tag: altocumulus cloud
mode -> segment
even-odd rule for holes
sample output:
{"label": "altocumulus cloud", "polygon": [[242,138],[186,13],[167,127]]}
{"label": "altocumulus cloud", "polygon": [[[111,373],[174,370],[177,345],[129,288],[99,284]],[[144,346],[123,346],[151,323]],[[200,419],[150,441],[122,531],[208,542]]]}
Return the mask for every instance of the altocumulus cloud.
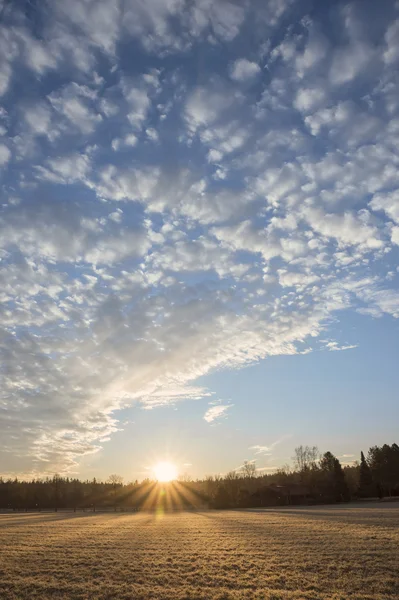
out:
{"label": "altocumulus cloud", "polygon": [[[296,354],[323,342],[332,315],[348,308],[371,317],[399,316],[397,260],[399,241],[399,157],[396,150],[399,128],[399,15],[397,2],[363,0],[328,4],[322,2],[203,0],[170,2],[127,0],[122,4],[114,0],[56,0],[50,3],[7,3],[2,7],[0,84],[1,254],[1,462],[11,472],[37,473],[75,470],[80,457],[96,451],[118,427],[117,410],[136,403],[149,408],[210,395],[194,381],[215,368],[237,368],[273,354]],[[224,414],[229,406],[215,405],[204,416],[210,422]],[[345,350],[328,335],[328,350]]]}

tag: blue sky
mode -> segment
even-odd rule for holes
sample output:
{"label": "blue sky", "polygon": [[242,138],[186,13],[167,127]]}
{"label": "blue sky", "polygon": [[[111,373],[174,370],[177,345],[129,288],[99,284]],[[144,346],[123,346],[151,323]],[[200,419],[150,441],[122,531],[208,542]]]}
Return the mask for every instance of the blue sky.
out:
{"label": "blue sky", "polygon": [[397,423],[398,354],[399,134],[399,2],[360,2],[184,0],[58,0],[51,2],[0,3],[0,60],[1,310],[0,470],[3,474],[38,475],[57,472],[102,477],[117,471],[127,479],[144,477],[152,463],[167,456],[193,477],[237,468],[247,459],[266,471],[290,461],[295,445],[311,443],[334,452],[347,463],[372,444],[394,441],[393,423]]}

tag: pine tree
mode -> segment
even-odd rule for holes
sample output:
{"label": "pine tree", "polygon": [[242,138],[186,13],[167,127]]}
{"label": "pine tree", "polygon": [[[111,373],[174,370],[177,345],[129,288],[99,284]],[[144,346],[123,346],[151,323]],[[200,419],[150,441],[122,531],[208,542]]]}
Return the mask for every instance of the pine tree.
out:
{"label": "pine tree", "polygon": [[213,503],[214,508],[221,509],[226,509],[230,507],[230,497],[227,489],[225,485],[221,483],[218,487]]}
{"label": "pine tree", "polygon": [[349,488],[346,481],[345,474],[339,461],[332,453],[328,451],[323,456],[320,461],[320,468],[324,476],[324,492],[328,497],[333,498],[337,501],[348,501],[350,498]]}
{"label": "pine tree", "polygon": [[369,497],[374,495],[374,487],[371,469],[366,460],[363,451],[361,451],[361,458],[359,474],[359,480],[358,495],[361,497]]}
{"label": "pine tree", "polygon": [[333,470],[334,476],[334,482],[335,496],[337,501],[350,501],[350,494],[348,486],[346,481],[345,474],[342,468],[340,461],[335,457]]}

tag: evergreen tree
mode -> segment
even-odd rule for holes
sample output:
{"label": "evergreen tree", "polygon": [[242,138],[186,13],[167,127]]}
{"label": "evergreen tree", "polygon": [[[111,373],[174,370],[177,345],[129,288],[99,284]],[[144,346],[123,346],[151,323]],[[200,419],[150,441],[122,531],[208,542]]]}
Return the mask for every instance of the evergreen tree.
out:
{"label": "evergreen tree", "polygon": [[375,446],[370,449],[368,455],[368,463],[370,467],[373,478],[379,489],[381,495],[385,494],[390,495],[399,487],[399,448],[397,444],[393,444],[390,447],[387,443],[381,447]]}
{"label": "evergreen tree", "polygon": [[227,488],[224,484],[220,484],[218,487],[216,494],[214,498],[213,503],[214,508],[219,509],[224,509],[229,508],[231,503],[229,494]]}
{"label": "evergreen tree", "polygon": [[337,501],[350,501],[350,494],[348,486],[346,481],[345,474],[342,468],[340,461],[336,458],[335,458],[333,467],[334,483],[335,497]]}
{"label": "evergreen tree", "polygon": [[372,472],[365,458],[363,451],[361,451],[361,459],[359,471],[359,479],[358,496],[363,497],[368,497],[373,496],[375,492],[375,488],[373,482]]}
{"label": "evergreen tree", "polygon": [[320,460],[320,468],[324,476],[324,495],[338,502],[341,501],[348,501],[350,498],[350,494],[345,475],[339,460],[330,452],[326,452]]}

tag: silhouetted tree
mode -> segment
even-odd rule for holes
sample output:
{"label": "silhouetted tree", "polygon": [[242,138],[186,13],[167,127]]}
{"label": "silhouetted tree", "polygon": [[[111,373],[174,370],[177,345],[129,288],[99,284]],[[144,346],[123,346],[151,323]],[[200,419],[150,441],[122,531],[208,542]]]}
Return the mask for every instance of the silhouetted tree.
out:
{"label": "silhouetted tree", "polygon": [[55,512],[57,512],[59,507],[60,493],[60,478],[58,474],[55,474],[53,478],[54,494],[54,506]]}
{"label": "silhouetted tree", "polygon": [[370,448],[368,455],[368,461],[372,474],[374,480],[381,489],[382,492],[389,495],[399,486],[399,448],[397,444],[390,446],[385,444],[381,447],[375,446]]}
{"label": "silhouetted tree", "polygon": [[112,488],[112,495],[114,507],[115,511],[117,507],[117,496],[118,488],[120,488],[123,484],[123,477],[117,474],[111,474],[108,479],[108,483],[111,484]]}
{"label": "silhouetted tree", "polygon": [[349,490],[342,467],[339,460],[330,452],[328,450],[322,457],[320,461],[320,467],[323,478],[323,492],[326,497],[330,497],[336,501],[345,501],[349,500],[350,496]]}
{"label": "silhouetted tree", "polygon": [[371,469],[365,458],[363,451],[361,451],[361,458],[359,470],[359,479],[358,496],[363,497],[372,497],[375,493],[375,488]]}
{"label": "silhouetted tree", "polygon": [[243,477],[248,478],[254,478],[256,474],[256,466],[255,461],[244,461],[244,463],[242,467],[241,466],[241,470]]}
{"label": "silhouetted tree", "polygon": [[320,455],[319,451],[316,445],[311,447],[302,445],[295,448],[295,454],[293,458],[294,466],[295,470],[299,472],[305,472],[315,467]]}
{"label": "silhouetted tree", "polygon": [[336,501],[350,501],[350,494],[348,486],[346,481],[345,474],[342,468],[340,461],[335,457],[333,468],[334,478],[334,485],[335,497]]}
{"label": "silhouetted tree", "polygon": [[214,498],[213,503],[214,508],[219,509],[223,509],[230,508],[231,505],[230,498],[226,485],[222,483],[218,487],[216,494]]}

